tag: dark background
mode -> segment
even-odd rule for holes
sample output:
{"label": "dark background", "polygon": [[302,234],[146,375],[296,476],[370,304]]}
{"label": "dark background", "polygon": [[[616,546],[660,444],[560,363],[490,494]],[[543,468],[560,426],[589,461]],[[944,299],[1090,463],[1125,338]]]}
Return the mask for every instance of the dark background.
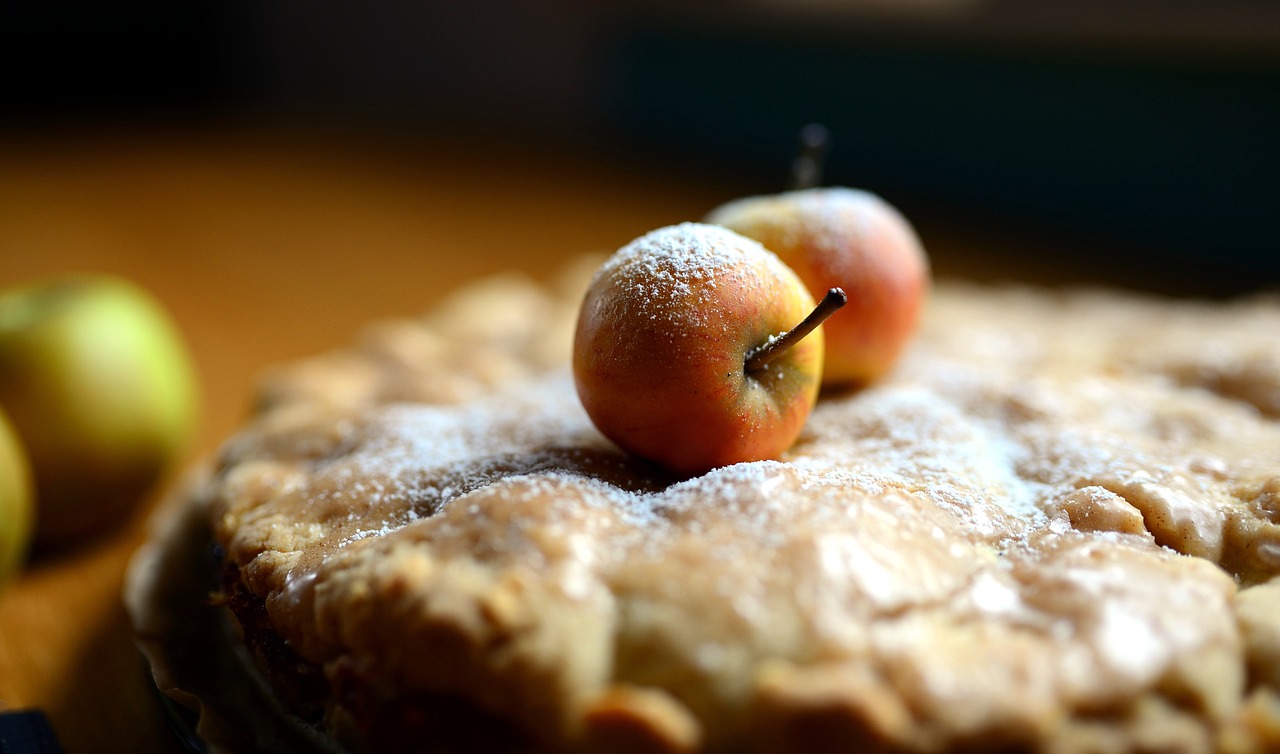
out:
{"label": "dark background", "polygon": [[798,128],[811,120],[825,123],[835,135],[826,181],[874,189],[915,216],[994,241],[1015,238],[1046,256],[1062,256],[1077,267],[1123,271],[1125,279],[1208,294],[1271,287],[1280,282],[1280,247],[1275,230],[1280,162],[1280,2],[979,2],[972,0],[721,2],[690,8],[678,3],[500,2],[365,4],[292,0],[87,5],[19,0],[0,8],[0,130],[22,134],[181,122],[218,123],[270,122],[356,134],[422,138],[455,135],[663,164],[676,180],[726,180],[754,194],[782,188]]}

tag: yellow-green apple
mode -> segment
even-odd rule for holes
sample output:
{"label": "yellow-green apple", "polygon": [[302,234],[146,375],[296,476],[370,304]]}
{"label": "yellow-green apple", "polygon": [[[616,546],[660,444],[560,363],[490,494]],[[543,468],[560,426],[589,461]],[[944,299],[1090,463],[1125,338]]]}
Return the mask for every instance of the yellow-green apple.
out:
{"label": "yellow-green apple", "polygon": [[800,190],[733,201],[714,209],[705,219],[757,240],[791,266],[814,294],[839,285],[849,296],[848,308],[825,328],[827,348],[823,379],[825,385],[862,385],[878,379],[892,368],[916,329],[929,287],[929,262],[916,232],[900,212],[875,194],[842,186]]}
{"label": "yellow-green apple", "polygon": [[34,519],[34,507],[29,468],[25,453],[4,414],[0,410],[0,586],[22,566],[30,540]]}
{"label": "yellow-green apple", "polygon": [[104,527],[121,517],[157,481],[184,448],[194,427],[196,404],[194,371],[186,346],[169,315],[150,294],[130,282],[111,276],[84,276],[30,284],[0,294],[0,401],[28,453],[35,479],[38,544],[56,544]]}
{"label": "yellow-green apple", "polygon": [[624,449],[682,474],[694,474],[738,462],[776,458],[793,444],[817,398],[823,358],[822,320],[843,302],[835,291],[815,310],[813,298],[794,272],[758,243],[718,226],[687,223],[650,232],[618,250],[595,274],[584,298],[575,333],[573,370],[580,401],[599,430]]}

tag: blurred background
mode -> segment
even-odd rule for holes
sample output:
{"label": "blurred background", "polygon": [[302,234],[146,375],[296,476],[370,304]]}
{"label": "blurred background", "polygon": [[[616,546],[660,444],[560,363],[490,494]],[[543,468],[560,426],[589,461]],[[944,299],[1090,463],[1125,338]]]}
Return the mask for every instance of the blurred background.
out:
{"label": "blurred background", "polygon": [[927,227],[971,237],[976,269],[1022,269],[1032,248],[1037,268],[1161,289],[1213,294],[1270,286],[1280,279],[1280,245],[1273,230],[1280,189],[1280,4],[1266,0],[846,0],[722,0],[706,3],[558,0],[356,4],[319,0],[80,4],[13,0],[0,9],[0,126],[8,136],[169,123],[274,124],[365,142],[456,139],[572,154],[667,172],[671,179],[715,184],[729,196],[774,191],[783,185],[797,130],[806,121],[824,122],[835,135],[826,181],[874,189]]}

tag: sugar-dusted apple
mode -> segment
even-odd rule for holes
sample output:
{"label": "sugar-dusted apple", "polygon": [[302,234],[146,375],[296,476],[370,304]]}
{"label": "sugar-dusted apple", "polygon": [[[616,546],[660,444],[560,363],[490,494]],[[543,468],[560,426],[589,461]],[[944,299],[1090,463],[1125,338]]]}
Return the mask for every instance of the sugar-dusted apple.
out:
{"label": "sugar-dusted apple", "polygon": [[744,198],[719,206],[705,219],[755,239],[792,267],[814,294],[839,285],[850,298],[846,310],[826,327],[826,354],[823,383],[832,386],[859,386],[875,381],[891,369],[916,330],[929,288],[929,262],[915,229],[897,209],[873,193],[839,186],[791,191],[775,195]]}
{"label": "sugar-dusted apple", "polygon": [[625,450],[658,463],[679,474],[691,475],[734,463],[779,457],[794,443],[817,399],[824,354],[820,323],[843,303],[843,293],[832,291],[819,306],[794,272],[758,243],[721,227],[693,222],[654,230],[625,246],[603,264],[592,279],[582,305],[575,336],[573,366],[578,393],[587,412],[599,430]]}

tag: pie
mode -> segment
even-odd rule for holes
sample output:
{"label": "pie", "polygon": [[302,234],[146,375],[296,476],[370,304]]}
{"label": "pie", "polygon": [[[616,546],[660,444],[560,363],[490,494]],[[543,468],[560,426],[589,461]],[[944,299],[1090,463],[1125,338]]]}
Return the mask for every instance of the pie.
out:
{"label": "pie", "polygon": [[[423,316],[373,325],[354,344],[265,375],[252,420],[173,499],[130,573],[129,606],[162,690],[202,710],[202,732],[216,748],[282,750],[279,735],[318,751],[631,752],[1259,752],[1280,750],[1280,298],[1261,296],[1227,302],[1175,300],[1108,290],[938,284],[920,333],[891,377],[872,387],[822,396],[798,442],[784,457],[681,479],[620,453],[594,429],[578,403],[567,364],[578,303],[595,260],[587,260],[554,285],[503,277],[471,286]],[[294,726],[264,733],[260,715]],[[241,658],[234,678],[215,657]]]}

